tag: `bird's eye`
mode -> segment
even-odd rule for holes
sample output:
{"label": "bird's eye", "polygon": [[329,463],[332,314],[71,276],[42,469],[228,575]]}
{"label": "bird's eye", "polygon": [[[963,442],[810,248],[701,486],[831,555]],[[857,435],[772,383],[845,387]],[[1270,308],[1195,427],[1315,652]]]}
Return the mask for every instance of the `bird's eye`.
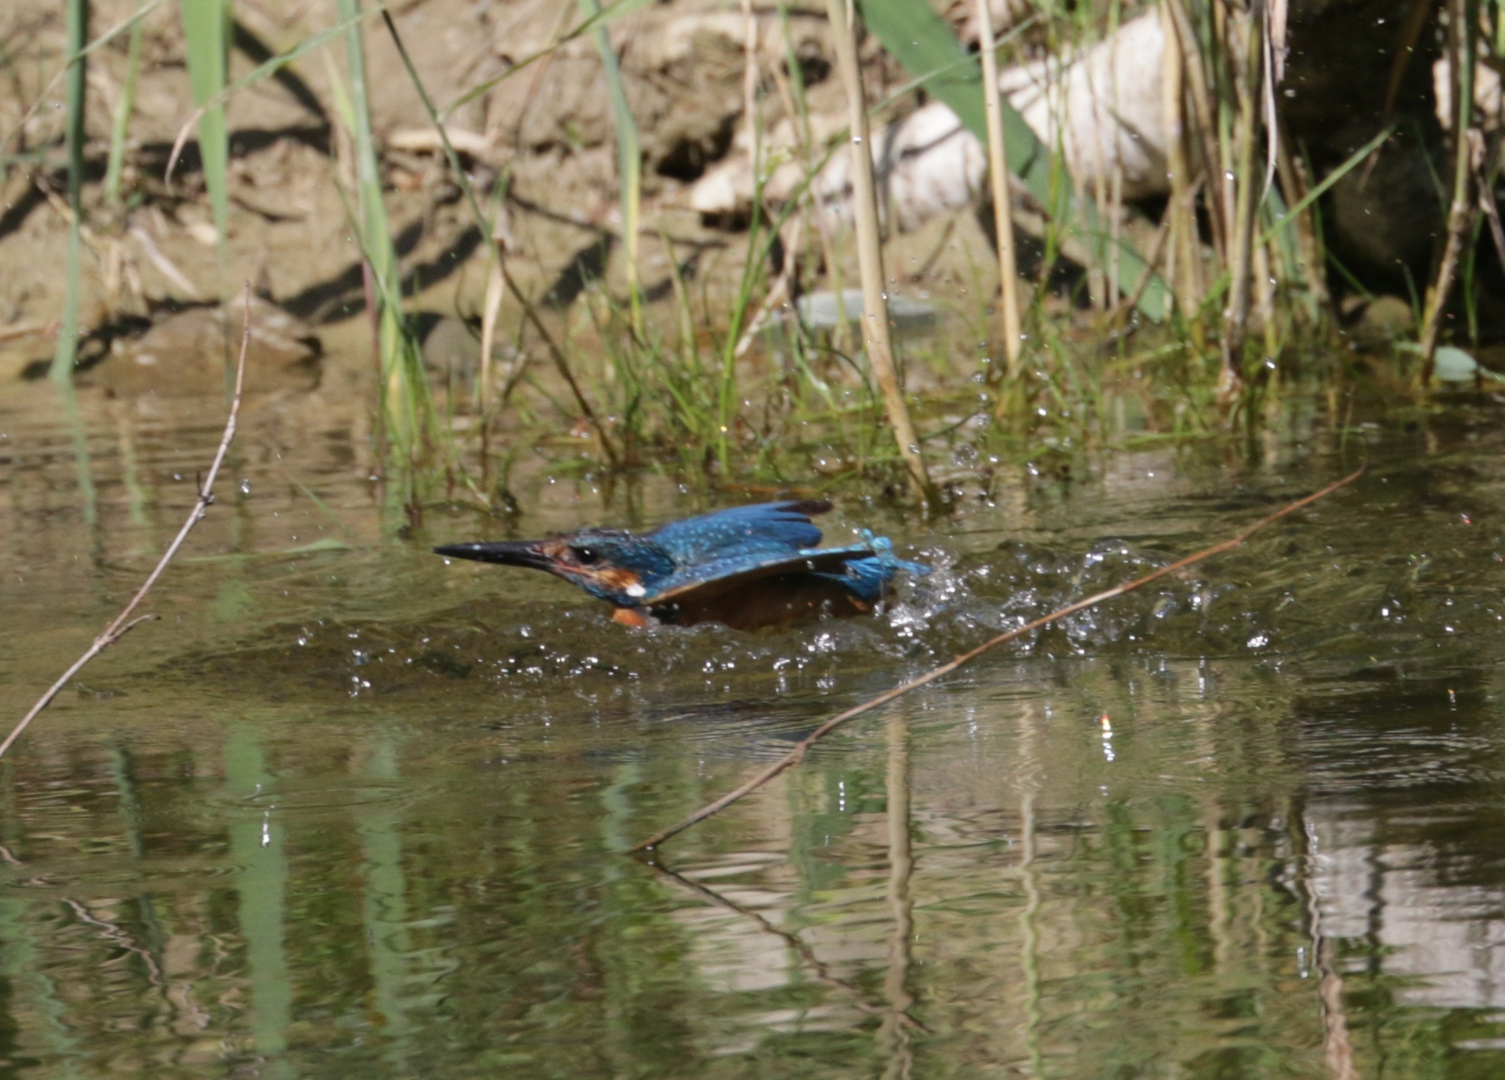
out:
{"label": "bird's eye", "polygon": [[577,562],[583,565],[592,565],[599,561],[599,553],[594,549],[587,547],[574,547],[571,550]]}

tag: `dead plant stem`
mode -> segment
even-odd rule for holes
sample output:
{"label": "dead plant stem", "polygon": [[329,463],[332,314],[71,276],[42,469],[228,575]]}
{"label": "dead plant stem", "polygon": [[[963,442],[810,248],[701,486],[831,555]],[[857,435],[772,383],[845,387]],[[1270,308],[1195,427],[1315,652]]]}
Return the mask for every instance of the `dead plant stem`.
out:
{"label": "dead plant stem", "polygon": [[888,319],[885,282],[868,119],[849,0],[828,0],[827,5],[834,38],[838,67],[848,106],[851,140],[849,147],[860,274],[863,294],[863,339],[874,375],[879,384],[901,459],[906,465],[911,487],[926,509],[935,510],[940,506],[939,494],[931,480],[922,455],[920,443],[905,402],[896,367]]}
{"label": "dead plant stem", "polygon": [[1000,316],[1008,375],[1015,378],[1019,374],[1022,337],[1019,297],[1019,279],[1013,233],[1012,204],[1009,189],[1009,175],[1004,134],[995,39],[989,0],[977,0],[976,7],[980,39],[989,158],[989,175],[994,206],[994,220],[1000,279]]}
{"label": "dead plant stem", "polygon": [[[1310,322],[1316,323],[1318,313],[1331,305],[1325,275],[1321,272],[1325,262],[1311,209],[1309,207],[1292,217],[1291,224],[1295,237],[1299,272],[1297,276],[1311,296]],[[1293,204],[1305,197],[1311,188],[1304,159],[1292,155],[1290,139],[1282,133],[1278,141],[1277,165],[1281,189],[1285,192],[1287,202]]]}
{"label": "dead plant stem", "polygon": [[1422,363],[1418,373],[1418,386],[1426,386],[1432,374],[1441,324],[1465,243],[1472,234],[1476,202],[1471,196],[1473,172],[1471,161],[1475,141],[1471,137],[1476,62],[1474,28],[1477,24],[1477,3],[1472,0],[1449,0],[1449,52],[1451,63],[1453,118],[1452,131],[1454,155],[1453,184],[1444,249],[1435,278],[1428,292],[1419,339]]}
{"label": "dead plant stem", "polygon": [[520,290],[507,268],[505,258],[499,256],[498,265],[505,285],[519,305],[525,317],[544,342],[557,370],[568,386],[583,417],[594,432],[609,463],[614,468],[622,464],[602,423],[584,395],[571,369],[568,359],[546,328],[533,305]]}
{"label": "dead plant stem", "polygon": [[1227,31],[1234,47],[1230,50],[1238,59],[1232,66],[1237,108],[1234,126],[1234,154],[1235,172],[1231,174],[1235,187],[1230,235],[1228,271],[1231,276],[1228,302],[1224,309],[1221,342],[1222,368],[1219,383],[1219,397],[1226,403],[1237,397],[1244,389],[1243,354],[1251,303],[1256,179],[1254,173],[1255,134],[1261,75],[1261,27],[1249,11],[1228,12]]}
{"label": "dead plant stem", "polygon": [[679,822],[658,832],[629,850],[636,853],[655,848],[677,834],[724,809],[803,760],[810,747],[840,726],[857,717],[889,703],[956,670],[995,648],[1074,614],[1135,590],[1169,575],[1241,546],[1254,534],[1352,483],[1365,471],[1362,467],[1317,491],[1293,502],[1251,524],[1232,537],[1135,579],[1075,602],[1017,628],[1000,634],[920,676],[832,717],[796,745],[790,752],[736,789],[702,807]]}
{"label": "dead plant stem", "polygon": [[1186,142],[1186,95],[1183,76],[1186,63],[1171,8],[1167,5],[1160,7],[1160,32],[1165,38],[1165,55],[1162,60],[1162,107],[1165,112],[1166,155],[1172,195],[1165,207],[1165,219],[1171,230],[1171,288],[1183,322],[1198,326],[1192,321],[1202,301],[1198,270],[1198,243],[1196,237],[1195,187]]}

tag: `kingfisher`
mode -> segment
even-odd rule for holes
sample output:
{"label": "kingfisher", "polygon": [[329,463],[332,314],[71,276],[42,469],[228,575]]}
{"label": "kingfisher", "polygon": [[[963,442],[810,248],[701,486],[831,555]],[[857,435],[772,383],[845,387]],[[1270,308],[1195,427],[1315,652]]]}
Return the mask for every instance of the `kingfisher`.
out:
{"label": "kingfisher", "polygon": [[897,558],[888,539],[863,532],[861,542],[842,547],[818,548],[823,535],[810,519],[832,509],[826,500],[803,500],[740,506],[672,522],[643,534],[596,526],[535,541],[469,542],[433,548],[442,556],[545,570],[613,606],[613,621],[633,627],[667,624],[686,626],[713,620],[738,630],[775,626],[818,615],[849,616],[869,612],[887,595],[897,574],[927,575],[929,567]]}

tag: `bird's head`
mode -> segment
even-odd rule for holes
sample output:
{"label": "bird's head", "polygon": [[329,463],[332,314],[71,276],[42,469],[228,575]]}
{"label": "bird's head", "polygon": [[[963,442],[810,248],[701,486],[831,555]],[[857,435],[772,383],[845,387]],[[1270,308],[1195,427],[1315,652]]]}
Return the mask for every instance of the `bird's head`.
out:
{"label": "bird's head", "polygon": [[478,542],[443,546],[433,549],[441,555],[472,560],[541,569],[573,583],[594,596],[620,606],[640,606],[652,590],[654,582],[670,574],[675,567],[666,550],[652,541],[621,530],[589,529],[536,541]]}

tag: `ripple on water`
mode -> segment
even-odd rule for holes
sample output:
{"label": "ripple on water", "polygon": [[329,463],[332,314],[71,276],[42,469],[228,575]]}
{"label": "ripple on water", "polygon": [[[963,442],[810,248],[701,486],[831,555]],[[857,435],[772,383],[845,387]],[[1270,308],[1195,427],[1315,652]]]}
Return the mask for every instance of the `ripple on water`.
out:
{"label": "ripple on water", "polygon": [[228,811],[242,810],[260,812],[271,811],[303,817],[316,816],[323,812],[389,805],[405,805],[430,796],[434,792],[410,781],[393,781],[335,777],[302,776],[284,779],[258,786],[254,792],[239,796],[222,793],[209,797],[212,803]]}

